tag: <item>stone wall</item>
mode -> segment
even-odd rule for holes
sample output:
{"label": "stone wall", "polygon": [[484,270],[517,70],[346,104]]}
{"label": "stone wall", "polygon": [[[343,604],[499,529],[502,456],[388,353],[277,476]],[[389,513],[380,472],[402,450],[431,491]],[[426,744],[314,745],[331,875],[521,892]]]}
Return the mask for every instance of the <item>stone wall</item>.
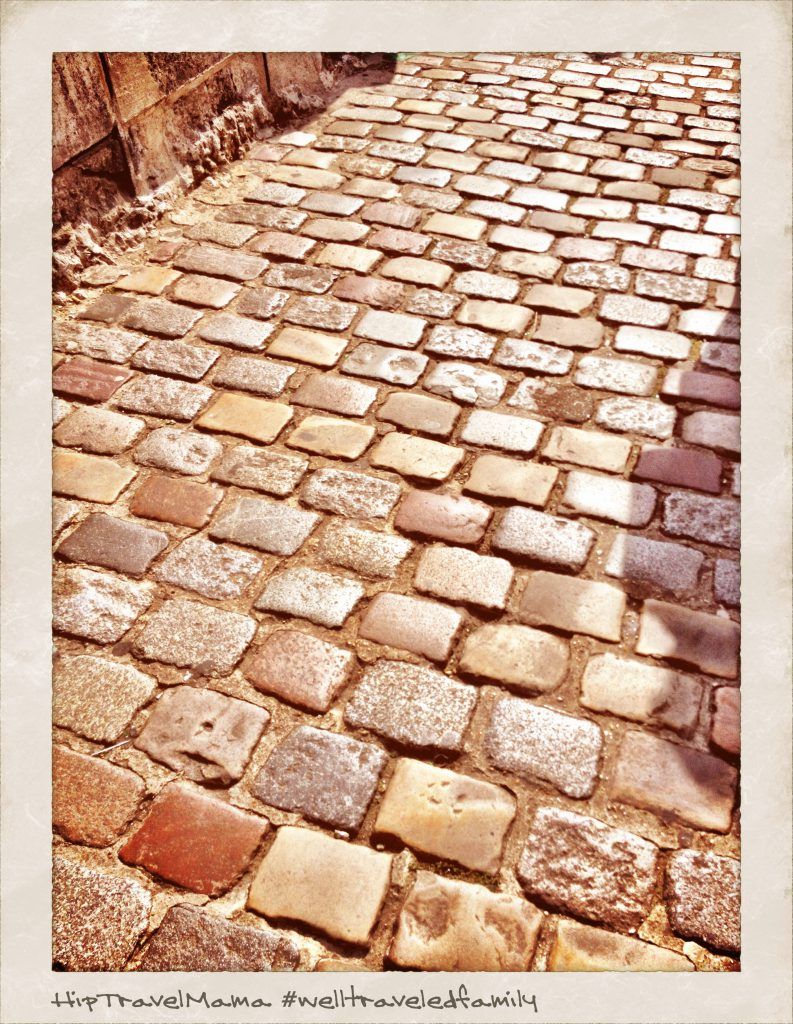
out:
{"label": "stone wall", "polygon": [[252,141],[270,135],[276,122],[326,105],[337,82],[366,64],[384,59],[382,54],[274,53],[82,53],[70,52],[53,54],[53,194],[54,272],[56,288],[74,288],[77,271],[111,252],[136,243],[142,228],[162,211],[169,201],[229,161],[240,157]]}

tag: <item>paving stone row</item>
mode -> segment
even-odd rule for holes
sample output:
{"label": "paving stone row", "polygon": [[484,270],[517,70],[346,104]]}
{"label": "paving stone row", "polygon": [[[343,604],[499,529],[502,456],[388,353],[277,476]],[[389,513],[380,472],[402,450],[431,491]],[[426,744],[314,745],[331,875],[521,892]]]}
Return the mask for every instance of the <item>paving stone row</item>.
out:
{"label": "paving stone row", "polygon": [[364,73],[324,112],[263,142],[179,202],[99,287],[87,284],[55,309],[54,339],[54,960],[64,970],[739,970],[740,962],[739,680],[740,588],[739,60],[735,54],[421,54]]}

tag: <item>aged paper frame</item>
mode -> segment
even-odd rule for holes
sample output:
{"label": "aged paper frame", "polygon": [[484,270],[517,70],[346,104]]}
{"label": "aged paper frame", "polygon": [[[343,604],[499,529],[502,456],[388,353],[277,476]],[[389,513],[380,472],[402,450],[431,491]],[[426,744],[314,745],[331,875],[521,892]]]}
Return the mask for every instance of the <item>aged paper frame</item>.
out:
{"label": "aged paper frame", "polygon": [[[2,1024],[67,1021],[323,1022],[418,1021],[688,1022],[786,1022],[791,1020],[790,564],[791,306],[790,258],[791,10],[785,0],[600,0],[218,0],[22,0],[4,5],[2,30],[2,641],[2,1007]],[[530,51],[595,50],[741,51],[744,104],[743,197],[743,644],[743,956],[741,974],[424,975],[398,972],[376,975],[232,975],[54,974],[50,971],[50,869],[49,865],[50,589],[50,59],[54,50],[435,50],[501,49]],[[328,994],[351,985],[369,996],[447,994],[465,984],[469,997],[511,990],[537,1002],[496,1009],[280,1009],[281,993]],[[227,1000],[232,993],[273,1003],[267,1008],[62,1008],[51,1005],[56,992],[172,995],[182,990]]]}

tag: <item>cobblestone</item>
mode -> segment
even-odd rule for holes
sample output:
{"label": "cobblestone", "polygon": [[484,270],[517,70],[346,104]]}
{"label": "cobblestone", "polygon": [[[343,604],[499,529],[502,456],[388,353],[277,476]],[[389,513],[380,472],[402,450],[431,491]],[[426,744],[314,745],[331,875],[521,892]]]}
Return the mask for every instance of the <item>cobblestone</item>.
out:
{"label": "cobblestone", "polygon": [[299,952],[292,940],[277,932],[228,921],[217,914],[182,903],[168,909],[159,927],[146,947],[138,969],[151,972],[168,971],[287,971],[296,969],[299,962]]}
{"label": "cobblestone", "polygon": [[549,971],[637,971],[658,972],[694,971],[693,965],[681,954],[634,939],[598,929],[569,920],[562,920],[558,923],[554,945],[549,961]]}
{"label": "cobblestone", "polygon": [[105,401],[113,395],[121,385],[132,377],[131,371],[95,361],[81,356],[77,356],[61,363],[55,370],[52,377],[53,392],[71,397],[101,402]]}
{"label": "cobblestone", "polygon": [[285,826],[278,830],[276,837],[257,873],[248,896],[248,906],[271,920],[281,918],[302,921],[339,940],[365,946],[388,890],[392,856],[304,829]]}
{"label": "cobblestone", "polygon": [[623,931],[635,930],[649,912],[654,887],[658,850],[653,844],[622,829],[612,828],[593,818],[554,808],[541,808],[535,816],[518,871],[519,880],[529,895],[542,899],[553,908],[588,920],[601,921]]}
{"label": "cobblestone", "polygon": [[220,610],[198,602],[183,600],[170,600],[165,603],[150,617],[134,643],[134,650],[140,657],[182,667],[211,665],[217,674],[226,674],[231,671],[252,639],[255,627],[254,620],[239,613]]}
{"label": "cobblestone", "polygon": [[92,564],[137,577],[143,576],[154,559],[167,547],[169,539],[166,533],[100,513],[89,516],[58,545],[57,554],[68,561]]}
{"label": "cobblestone", "polygon": [[61,657],[56,660],[53,672],[53,723],[92,740],[109,743],[115,742],[141,707],[146,704],[156,689],[155,681],[132,666],[87,655],[81,655],[74,657]]}
{"label": "cobblestone", "polygon": [[358,582],[308,568],[287,569],[278,575],[269,579],[255,604],[258,609],[304,618],[326,627],[338,627],[342,625],[364,594],[364,589]]}
{"label": "cobblestone", "polygon": [[391,960],[398,965],[423,971],[526,971],[539,934],[541,914],[530,904],[514,896],[492,893],[483,886],[443,878],[426,871],[419,871],[399,917],[397,931],[389,953]]}
{"label": "cobblestone", "polygon": [[413,749],[435,749],[454,752],[461,750],[463,736],[477,699],[474,687],[459,683],[434,670],[399,662],[382,660],[366,670],[346,707],[344,720],[352,726],[367,729]]}
{"label": "cobblestone", "polygon": [[267,820],[241,810],[222,800],[212,797],[182,783],[171,783],[158,795],[141,825],[119,851],[119,857],[125,863],[139,866],[186,889],[209,896],[219,895],[230,888],[248,866],[269,827]]}
{"label": "cobblestone", "polygon": [[53,435],[55,442],[66,447],[80,448],[89,453],[114,455],[126,450],[139,438],[146,426],[143,420],[96,407],[78,406],[59,421]]}
{"label": "cobblestone", "polygon": [[721,832],[729,830],[738,774],[733,767],[713,756],[647,734],[631,731],[624,736],[611,786],[611,794],[614,799],[651,810],[659,814],[669,814],[677,820],[701,828]]}
{"label": "cobblestone", "polygon": [[688,732],[695,726],[702,696],[702,686],[691,677],[646,663],[618,657],[612,654],[602,654],[589,659],[582,679],[580,703],[594,711],[604,711],[633,721],[654,722],[684,733]]}
{"label": "cobblestone", "polygon": [[[56,851],[90,875],[61,885],[56,901],[56,967],[68,970],[632,970],[738,971],[737,896],[732,876],[739,839],[740,237],[739,61],[737,55],[406,53],[390,68],[369,57],[352,82],[338,76],[329,107],[303,111],[301,124],[264,123],[194,191],[173,198],[116,263],[85,268],[75,293],[59,292],[53,310],[54,544]],[[223,823],[228,814],[257,834],[246,848]],[[114,818],[114,778],[129,789]],[[138,877],[132,897],[113,887]]]}
{"label": "cobblestone", "polygon": [[57,855],[53,859],[52,882],[52,956],[54,964],[67,971],[120,971],[147,928],[152,901],[150,893],[138,881],[89,867]]}
{"label": "cobblestone", "polygon": [[267,711],[252,704],[227,697],[212,690],[177,685],[165,692],[157,702],[134,744],[151,757],[180,773],[180,777],[211,785],[229,785],[241,777],[270,717]]}
{"label": "cobblestone", "polygon": [[522,691],[543,691],[555,689],[565,677],[568,665],[568,652],[566,644],[560,638],[520,625],[499,624],[482,626],[467,637],[460,658],[460,671],[502,683]]}
{"label": "cobblestone", "polygon": [[433,661],[443,662],[448,659],[452,645],[463,621],[460,614],[444,605],[418,598],[391,593],[380,593],[375,596],[362,618],[358,633],[360,637],[394,648],[406,650],[424,656]]}
{"label": "cobblestone", "polygon": [[730,952],[740,951],[740,863],[734,859],[692,850],[680,850],[672,855],[667,871],[666,882],[672,927],[678,934]]}
{"label": "cobblestone", "polygon": [[106,574],[80,568],[70,568],[57,575],[54,585],[53,602],[53,626],[56,631],[85,638],[101,644],[115,642],[124,634],[153,601],[155,591],[149,582],[131,583]]}
{"label": "cobblestone", "polygon": [[389,758],[376,747],[345,736],[307,726],[301,726],[289,734],[272,753],[253,783],[253,793],[263,803],[289,811],[298,812],[310,819],[333,828],[353,832],[359,829]]}
{"label": "cobblestone", "polygon": [[546,564],[561,565],[571,569],[581,569],[586,561],[595,539],[595,534],[584,525],[526,508],[512,507],[505,512],[493,536],[493,545],[495,549],[526,557]]}
{"label": "cobblestone", "polygon": [[382,802],[374,827],[376,833],[392,836],[422,853],[449,859],[473,870],[494,874],[499,868],[506,831],[514,818],[516,807],[515,799],[505,790],[491,784],[413,760],[403,758],[398,760]]}
{"label": "cobblestone", "polygon": [[487,505],[481,502],[448,494],[412,490],[402,501],[394,523],[395,527],[402,531],[440,539],[459,544],[474,544],[482,539],[493,512]]}
{"label": "cobblestone", "polygon": [[289,702],[316,711],[325,711],[345,684],[354,665],[354,657],[349,651],[338,648],[306,633],[295,630],[278,630],[253,649],[244,666],[245,674],[257,688],[284,698]]}
{"label": "cobblestone", "polygon": [[505,559],[479,555],[463,548],[438,546],[433,546],[425,549],[419,562],[414,579],[414,585],[419,590],[448,600],[469,603],[486,608],[504,608],[513,577],[512,567]]}
{"label": "cobblestone", "polygon": [[647,600],[643,608],[637,649],[638,653],[683,661],[698,667],[703,671],[728,678],[736,678],[738,670],[739,631],[737,624],[730,620],[659,601]]}
{"label": "cobblestone", "polygon": [[136,813],[147,790],[142,779],[131,771],[61,746],[54,746],[52,755],[53,771],[52,816],[54,829],[70,842],[99,847],[109,846],[123,833]]}
{"label": "cobblestone", "polygon": [[485,739],[485,747],[488,757],[496,767],[549,782],[567,795],[580,798],[590,795],[594,786],[602,740],[600,731],[594,724],[513,698],[506,698],[498,702],[492,713]]}

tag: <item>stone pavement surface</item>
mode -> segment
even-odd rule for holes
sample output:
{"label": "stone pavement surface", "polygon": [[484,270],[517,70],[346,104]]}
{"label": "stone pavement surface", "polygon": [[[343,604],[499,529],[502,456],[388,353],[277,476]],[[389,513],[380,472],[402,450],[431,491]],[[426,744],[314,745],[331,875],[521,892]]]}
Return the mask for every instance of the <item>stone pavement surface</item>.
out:
{"label": "stone pavement surface", "polygon": [[739,62],[736,54],[423,54],[404,56],[388,75],[368,72],[316,119],[267,140],[179,203],[140,249],[56,307],[54,504],[55,960],[63,970],[739,970]]}

